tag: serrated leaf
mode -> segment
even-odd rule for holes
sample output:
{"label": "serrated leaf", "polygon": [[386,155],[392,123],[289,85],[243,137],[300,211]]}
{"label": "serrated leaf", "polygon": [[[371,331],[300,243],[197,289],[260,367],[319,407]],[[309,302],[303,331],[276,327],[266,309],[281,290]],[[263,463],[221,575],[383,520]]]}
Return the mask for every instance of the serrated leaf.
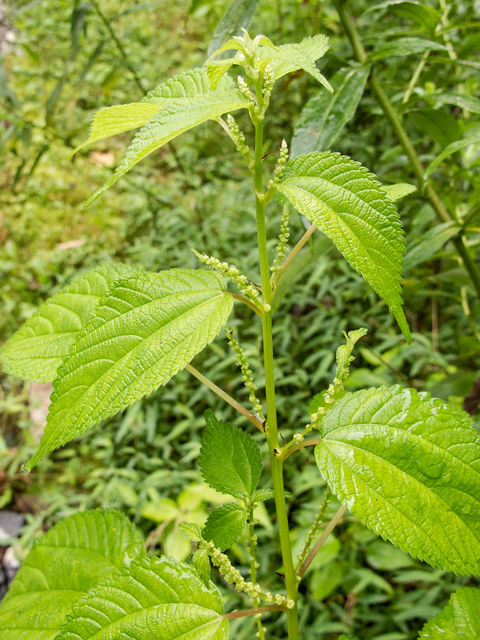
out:
{"label": "serrated leaf", "polygon": [[250,434],[235,426],[218,420],[211,410],[206,410],[205,415],[207,426],[204,432],[200,454],[198,461],[204,480],[213,488],[221,493],[226,493],[238,498],[243,499],[253,496],[261,474],[262,464],[262,456],[258,446]]}
{"label": "serrated leaf", "polygon": [[60,367],[55,381],[46,428],[39,447],[26,469],[31,469],[47,453],[80,435],[90,428],[165,384],[211,341],[225,324],[233,305],[233,298],[226,293],[225,279],[217,273],[190,269],[173,269],[157,273],[140,273],[118,282],[97,307],[88,325],[77,340],[73,351]]}
{"label": "serrated leaf", "polygon": [[[151,91],[142,99],[141,103],[147,103],[163,105],[168,101],[182,101],[206,94],[218,87],[212,85],[209,78],[207,69],[203,68],[195,68],[171,78],[161,84]],[[231,78],[227,76],[223,79],[218,88],[223,91],[227,91],[235,88],[235,84]]]}
{"label": "serrated leaf", "polygon": [[158,104],[151,104],[139,102],[102,108],[95,113],[93,117],[89,133],[88,139],[80,145],[70,154],[69,158],[86,146],[102,139],[143,126],[146,123],[159,111],[160,107]]}
{"label": "serrated leaf", "polygon": [[318,34],[314,36],[305,38],[299,43],[285,45],[278,47],[276,51],[268,47],[259,47],[258,52],[260,60],[256,63],[259,68],[263,68],[269,63],[273,69],[275,81],[287,74],[301,69],[308,73],[317,79],[328,91],[333,92],[331,85],[321,73],[317,69],[315,62],[324,55],[329,48],[328,37],[322,34]]}
{"label": "serrated leaf", "polygon": [[477,640],[480,636],[480,590],[475,588],[467,587],[460,587],[456,592],[451,595],[449,602],[445,608],[434,618],[427,622],[420,633],[419,639],[440,640]]}
{"label": "serrated leaf", "polygon": [[116,574],[134,558],[141,557],[144,552],[141,535],[119,511],[94,510],[76,514],[63,520],[41,538],[28,555],[0,606],[0,640],[52,640],[56,638],[73,605],[105,578]]}
{"label": "serrated leaf", "polygon": [[96,640],[102,638],[140,640],[227,640],[229,624],[223,616],[223,603],[221,595],[213,584],[208,589],[192,566],[165,557],[159,558],[153,557],[131,565],[129,569],[124,569],[121,575],[116,575],[93,590],[73,608],[72,616],[63,629],[57,640]]}
{"label": "serrated leaf", "polygon": [[296,126],[291,146],[291,157],[295,159],[298,155],[318,151],[329,150],[343,130],[346,125],[353,117],[364,92],[365,87],[370,71],[370,66],[363,66],[342,68],[330,80],[335,92],[330,95],[321,90],[308,101],[303,109],[299,120]]}
{"label": "serrated leaf", "polygon": [[397,40],[393,40],[381,46],[368,56],[368,61],[373,61],[382,60],[391,57],[404,57],[408,55],[423,53],[426,51],[447,50],[445,46],[427,39],[412,37],[405,37]]}
{"label": "serrated leaf", "polygon": [[235,503],[225,503],[213,511],[209,516],[206,522],[203,532],[203,536],[205,540],[213,542],[215,546],[223,551],[231,547],[238,539],[242,534],[246,524],[246,513],[245,508]]}
{"label": "serrated leaf", "polygon": [[448,145],[427,168],[424,174],[423,179],[424,185],[430,176],[436,169],[443,160],[454,153],[472,145],[480,144],[480,135],[476,134]]}
{"label": "serrated leaf", "polygon": [[[257,490],[254,495],[253,502],[262,502],[271,499],[275,498],[275,493],[273,489],[263,489],[261,490]],[[284,495],[287,497],[292,497],[292,493],[288,492],[289,491],[284,491]]]}
{"label": "serrated leaf", "polygon": [[202,580],[206,587],[208,588],[210,584],[210,577],[211,573],[209,556],[207,550],[203,548],[199,548],[194,554],[192,558],[192,563]]}
{"label": "serrated leaf", "polygon": [[225,113],[248,107],[249,101],[237,90],[224,91],[218,90],[194,97],[176,105],[167,105],[149,120],[147,124],[140,130],[127,150],[123,159],[110,179],[88,199],[84,206],[88,206],[106,190],[114,184],[138,162],[180,134],[210,119],[215,119]]}
{"label": "serrated leaf", "polygon": [[200,542],[202,539],[202,532],[199,525],[192,523],[180,523],[179,528],[188,540],[192,542]]}
{"label": "serrated leaf", "polygon": [[193,69],[169,79],[148,93],[140,102],[103,108],[95,112],[90,129],[88,139],[74,150],[69,157],[73,155],[82,148],[94,142],[144,125],[162,108],[166,105],[186,104],[191,98],[208,93],[218,87],[225,91],[236,88],[233,82],[228,76],[219,83],[220,78],[213,86],[205,69]]}
{"label": "serrated leaf", "polygon": [[374,176],[358,163],[345,156],[331,152],[318,153],[314,152],[297,158],[287,164],[275,198],[281,201],[287,200],[302,214],[332,240],[350,263],[386,302],[397,321],[407,341],[410,342],[410,332],[403,311],[400,285],[405,247],[404,235],[398,213]]}
{"label": "serrated leaf", "polygon": [[417,187],[413,185],[406,183],[399,183],[392,185],[382,185],[381,188],[387,195],[392,202],[400,199],[412,194],[417,191]]}
{"label": "serrated leaf", "polygon": [[104,297],[115,282],[119,279],[135,272],[135,268],[119,263],[100,266],[87,272],[46,301],[38,310],[5,344],[0,351],[0,359],[4,372],[28,380],[39,382],[48,382],[54,379],[59,366],[68,353],[78,334],[86,325],[100,299]]}
{"label": "serrated leaf", "polygon": [[257,490],[254,495],[254,502],[261,501],[265,501],[271,499],[275,497],[275,493],[273,489],[265,489],[261,490]]}
{"label": "serrated leaf", "polygon": [[394,386],[348,393],[324,417],[322,425],[322,440],[315,449],[316,462],[332,490],[349,509],[372,530],[414,557],[425,561],[434,566],[461,574],[480,574],[480,440],[468,414],[445,404],[440,399],[431,399],[429,394]]}

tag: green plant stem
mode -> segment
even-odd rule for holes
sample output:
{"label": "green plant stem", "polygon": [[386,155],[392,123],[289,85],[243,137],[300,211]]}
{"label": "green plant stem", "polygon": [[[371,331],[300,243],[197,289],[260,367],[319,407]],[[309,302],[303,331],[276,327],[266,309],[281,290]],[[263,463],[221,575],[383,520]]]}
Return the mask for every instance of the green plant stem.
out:
{"label": "green plant stem", "polygon": [[[411,167],[420,185],[423,184],[424,169],[396,110],[390,101],[376,75],[373,71],[369,81],[371,89],[400,141],[403,148],[410,161]],[[344,29],[358,61],[363,64],[367,59],[367,55],[364,49],[358,32],[347,7],[349,0],[333,0]],[[468,272],[480,301],[480,272],[469,252],[464,235],[451,239],[463,262],[464,267]],[[425,188],[427,197],[439,220],[443,222],[449,222],[453,219],[429,180]]]}
{"label": "green plant stem", "polygon": [[235,293],[229,292],[229,296],[230,295],[235,299],[245,304],[251,308],[261,317],[262,317],[263,313],[259,306],[247,298],[245,298],[245,297]]}
{"label": "green plant stem", "polygon": [[[291,548],[283,476],[283,461],[277,457],[278,447],[278,434],[276,410],[273,356],[272,321],[272,311],[266,311],[262,319],[266,398],[267,402],[267,426],[266,433],[268,442],[275,499],[276,510],[284,569],[287,597],[295,601],[295,607],[287,611],[289,640],[299,640],[297,597],[297,583]],[[258,244],[262,286],[263,304],[272,306],[272,289],[270,280],[267,248],[262,158],[263,142],[263,117],[258,118],[253,115],[253,120],[255,127],[255,146],[254,181],[256,200],[256,213]],[[259,108],[263,108],[262,83],[262,78],[255,82]]]}
{"label": "green plant stem", "polygon": [[202,374],[188,363],[186,366],[186,370],[199,380],[220,397],[238,411],[260,430],[263,432],[263,423],[259,420],[244,407]]}

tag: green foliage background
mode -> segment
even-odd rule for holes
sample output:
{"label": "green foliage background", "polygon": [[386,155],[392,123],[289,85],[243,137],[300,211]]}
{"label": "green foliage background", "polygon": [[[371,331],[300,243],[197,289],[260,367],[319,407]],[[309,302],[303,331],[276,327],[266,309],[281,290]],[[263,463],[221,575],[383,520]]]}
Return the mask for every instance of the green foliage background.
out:
{"label": "green foliage background", "polygon": [[[93,3],[65,0],[7,2],[2,9],[0,65],[0,274],[0,341],[4,341],[44,300],[83,270],[115,259],[152,270],[198,266],[190,248],[231,261],[258,282],[254,205],[247,174],[228,140],[212,122],[186,134],[140,164],[90,208],[82,212],[83,202],[110,176],[132,137],[128,133],[84,149],[67,163],[69,153],[86,138],[92,114],[100,107],[135,101],[160,82],[205,60],[211,36],[227,5],[224,0],[153,2],[102,0],[100,16]],[[436,239],[434,212],[418,192],[397,204],[407,237],[407,253],[417,246],[417,262],[405,274],[404,295],[407,318],[413,331],[413,344],[407,347],[385,306],[321,234],[298,258],[279,287],[274,329],[280,421],[286,439],[306,421],[308,403],[331,381],[335,350],[342,341],[342,331],[366,326],[370,334],[357,346],[357,359],[345,387],[350,390],[396,383],[427,391],[460,407],[480,375],[478,303],[451,244],[438,242],[433,254],[419,244],[426,234]],[[17,551],[24,556],[36,535],[78,508],[111,507],[123,510],[142,528],[150,548],[184,559],[191,546],[177,528],[183,522],[203,523],[208,513],[225,498],[202,485],[197,463],[206,408],[211,408],[219,418],[250,427],[185,371],[164,388],[45,459],[27,479],[17,469],[35,450],[35,431],[29,417],[29,385],[2,375],[0,394],[0,506],[29,512]],[[404,640],[416,638],[424,621],[437,613],[457,586],[476,582],[426,567],[379,539],[352,517],[329,539],[308,575],[309,592],[302,590],[301,622],[304,638],[330,640],[342,633],[354,633],[362,640]],[[451,141],[480,132],[480,115],[441,102],[440,94],[447,92],[475,96],[480,92],[479,68],[448,62],[427,65],[404,109],[404,122],[426,165]],[[331,48],[320,67],[329,79],[352,57],[332,3],[313,0],[260,1],[250,31],[264,33],[278,43],[293,42],[322,31],[330,37]],[[353,119],[331,148],[362,162],[386,184],[414,181],[405,156],[368,88]],[[326,489],[311,452],[297,453],[287,478],[292,536],[301,544]],[[307,75],[299,72],[277,84],[267,134],[265,163],[271,168],[282,136],[290,140],[304,103],[320,90]],[[459,216],[466,215],[480,197],[479,146],[451,156],[435,174],[446,205]],[[224,334],[195,359],[195,366],[241,401],[248,398]],[[366,45],[375,49],[395,37],[429,37],[415,21],[392,13],[370,12],[359,23]],[[452,2],[448,20],[468,27],[448,32],[459,60],[476,61],[480,49],[479,2]],[[274,523],[268,501],[259,515],[260,578],[270,590],[281,590],[279,549],[271,541]],[[421,54],[386,58],[377,64],[378,75],[395,104],[399,106]],[[237,329],[262,394],[257,318],[238,308],[228,325]],[[473,253],[480,242],[480,211],[470,218],[468,238]],[[251,638],[254,619],[232,622],[232,637]],[[280,226],[280,204],[268,228],[272,252]],[[283,620],[265,622],[271,638],[284,638]],[[236,564],[248,564],[244,547],[237,543],[229,553]],[[302,219],[293,214],[291,247],[305,230]],[[227,611],[241,605],[238,596],[224,586]],[[441,109],[442,131],[433,128],[427,110]],[[354,13],[359,16],[371,3],[353,2]],[[62,249],[62,243],[83,239],[80,246]],[[238,121],[251,134],[246,116]]]}

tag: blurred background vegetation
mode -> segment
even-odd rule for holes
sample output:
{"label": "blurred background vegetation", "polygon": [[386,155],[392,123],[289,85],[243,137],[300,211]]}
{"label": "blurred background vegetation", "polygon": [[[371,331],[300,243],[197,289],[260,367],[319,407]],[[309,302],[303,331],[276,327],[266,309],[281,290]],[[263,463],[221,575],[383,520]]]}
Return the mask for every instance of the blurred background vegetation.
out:
{"label": "blurred background vegetation", "polygon": [[[126,133],[84,149],[67,163],[68,154],[86,138],[93,112],[103,106],[135,101],[168,77],[204,63],[212,38],[218,43],[242,24],[282,45],[320,32],[330,36],[331,49],[319,66],[328,79],[354,59],[333,3],[327,0],[236,0],[189,0],[140,2],[135,0],[12,0],[0,4],[0,344],[46,299],[84,270],[109,261],[123,261],[155,271],[178,266],[199,267],[190,248],[230,261],[259,282],[254,207],[249,176],[220,127],[211,122],[187,133],[140,164],[85,212],[81,209],[86,198],[110,176],[132,137]],[[470,412],[479,425],[480,375],[480,303],[452,243],[451,226],[439,226],[430,205],[420,190],[398,203],[408,242],[404,294],[407,317],[413,330],[412,345],[406,345],[384,304],[321,234],[298,257],[279,288],[274,323],[280,421],[285,439],[308,420],[308,404],[333,378],[335,352],[344,331],[366,326],[370,333],[359,344],[347,389],[398,384],[426,391]],[[11,544],[21,560],[40,533],[74,510],[100,506],[124,510],[142,529],[150,549],[185,559],[192,549],[177,528],[181,522],[203,523],[209,511],[224,498],[202,484],[197,466],[205,409],[248,429],[252,427],[184,371],[164,388],[49,456],[26,478],[18,467],[32,454],[42,431],[50,388],[0,374],[0,508],[26,514],[20,538],[1,541],[0,559]],[[425,13],[411,9],[412,2],[381,3],[376,11],[365,0],[355,0],[351,6],[368,52],[395,45],[375,62],[376,74],[397,110],[425,166],[449,144],[480,133],[480,114],[474,98],[480,95],[480,2],[424,0]],[[353,632],[362,640],[414,640],[425,620],[436,614],[459,584],[477,583],[429,567],[409,558],[349,516],[323,548],[302,586],[301,624],[304,638],[328,640]],[[411,165],[368,85],[355,113],[331,148],[362,162],[386,184],[415,181]],[[447,157],[432,176],[453,220],[464,229],[472,258],[480,244],[480,144],[472,144]],[[279,144],[305,123],[304,106],[313,109],[321,88],[300,71],[276,84],[265,146],[266,164],[271,170]],[[300,546],[326,489],[310,452],[297,453],[287,475],[292,536]],[[195,366],[240,400],[248,399],[224,333],[194,360]],[[281,564],[271,503],[259,513],[260,577],[269,589],[281,591]],[[237,308],[228,326],[237,330],[261,391],[262,366],[259,356],[259,323],[250,311]],[[408,45],[408,38],[428,39],[447,47],[427,54]],[[252,638],[254,620],[233,621],[232,632],[238,640]],[[279,232],[281,211],[273,205],[268,230],[272,252]],[[265,618],[270,638],[285,638],[284,620]],[[302,236],[305,224],[297,214],[292,216],[291,246]],[[229,610],[241,605],[240,597],[219,582]],[[230,551],[233,560],[246,569],[246,552],[240,542]],[[240,115],[239,122],[249,136],[249,122]]]}

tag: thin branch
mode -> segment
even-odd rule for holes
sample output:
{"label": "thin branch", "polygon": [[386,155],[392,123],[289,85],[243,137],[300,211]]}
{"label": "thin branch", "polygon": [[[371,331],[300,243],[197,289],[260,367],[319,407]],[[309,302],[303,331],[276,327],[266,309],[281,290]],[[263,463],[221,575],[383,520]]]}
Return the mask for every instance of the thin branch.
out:
{"label": "thin branch", "polygon": [[202,374],[188,363],[185,368],[194,376],[225,401],[238,411],[258,428],[263,434],[263,423],[259,420],[244,407]]}
{"label": "thin branch", "polygon": [[279,280],[291,262],[303,247],[313,233],[317,228],[315,225],[311,225],[310,227],[302,237],[295,247],[291,251],[283,263],[281,268],[276,275],[273,281],[273,285],[276,286]]}
{"label": "thin branch", "polygon": [[300,567],[297,570],[297,575],[302,579],[309,566],[324,543],[330,534],[341,519],[347,510],[347,507],[342,506],[327,526],[325,530],[309,553],[307,557]]}
{"label": "thin branch", "polygon": [[316,438],[312,439],[305,440],[305,441],[294,446],[287,450],[280,456],[282,460],[285,460],[292,454],[296,451],[309,446],[317,445],[322,439],[320,438]]}
{"label": "thin branch", "polygon": [[245,297],[235,293],[229,292],[229,293],[234,299],[238,300],[252,308],[257,314],[260,317],[264,316],[263,315],[263,311],[253,302],[249,300]]}
{"label": "thin branch", "polygon": [[282,611],[287,612],[287,607],[280,605],[269,605],[261,607],[247,610],[239,611],[235,611],[228,614],[223,615],[223,619],[232,620],[238,618],[253,616],[258,614],[265,613],[273,611]]}

